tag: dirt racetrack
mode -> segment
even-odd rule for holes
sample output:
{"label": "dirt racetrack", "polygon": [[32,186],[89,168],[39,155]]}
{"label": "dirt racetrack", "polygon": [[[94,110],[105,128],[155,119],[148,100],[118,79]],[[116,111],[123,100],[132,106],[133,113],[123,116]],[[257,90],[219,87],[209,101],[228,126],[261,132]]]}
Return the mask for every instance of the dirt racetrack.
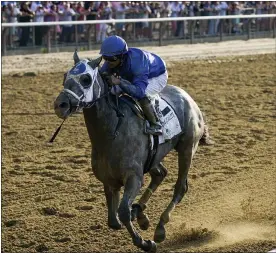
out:
{"label": "dirt racetrack", "polygon": [[[207,117],[211,134],[216,143],[213,147],[200,146],[196,155],[189,173],[189,190],[187,194],[172,214],[171,221],[167,226],[167,240],[158,246],[158,252],[266,252],[276,247],[276,192],[275,177],[276,173],[275,158],[275,79],[275,54],[228,57],[185,61],[168,61],[169,83],[182,87],[193,97]],[[114,231],[107,227],[107,212],[102,185],[92,175],[90,164],[90,152],[91,148],[82,115],[71,117],[65,124],[53,145],[46,144],[60,123],[53,111],[53,101],[61,89],[64,68],[58,71],[40,72],[33,76],[23,75],[23,73],[2,75],[2,252],[8,253],[39,252],[67,253],[78,252],[137,252],[126,230]],[[145,239],[152,239],[155,227],[162,212],[171,199],[174,184],[177,177],[177,154],[173,152],[166,157],[164,162],[169,172],[164,182],[153,196],[146,212],[150,217],[151,225],[148,231],[140,231]],[[145,178],[146,186],[149,181],[147,174]],[[3,64],[4,73],[8,65]]]}

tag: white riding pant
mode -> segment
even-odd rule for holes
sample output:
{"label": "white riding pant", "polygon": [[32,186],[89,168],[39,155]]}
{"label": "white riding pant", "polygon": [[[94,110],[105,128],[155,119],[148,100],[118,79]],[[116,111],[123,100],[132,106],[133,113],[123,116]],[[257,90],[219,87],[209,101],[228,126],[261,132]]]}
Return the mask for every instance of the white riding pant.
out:
{"label": "white riding pant", "polygon": [[[168,78],[168,73],[166,70],[166,72],[162,74],[159,76],[149,79],[148,80],[148,85],[145,91],[146,96],[151,100],[154,100],[159,93],[164,89],[167,84]],[[119,86],[113,86],[111,90],[111,93],[115,95],[116,94],[120,95],[123,92]]]}
{"label": "white riding pant", "polygon": [[152,78],[148,80],[148,85],[145,91],[146,96],[149,97],[153,97],[158,94],[164,89],[167,84],[168,78],[168,73],[166,70],[166,72],[162,74],[159,76]]}

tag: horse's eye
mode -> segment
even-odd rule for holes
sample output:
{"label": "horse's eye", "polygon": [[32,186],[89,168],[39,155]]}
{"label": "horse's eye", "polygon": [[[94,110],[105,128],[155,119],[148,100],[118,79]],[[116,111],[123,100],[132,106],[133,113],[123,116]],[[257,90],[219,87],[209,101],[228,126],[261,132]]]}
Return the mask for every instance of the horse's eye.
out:
{"label": "horse's eye", "polygon": [[80,79],[80,84],[85,88],[87,88],[91,85],[92,81],[91,76],[89,74],[85,74],[81,76]]}

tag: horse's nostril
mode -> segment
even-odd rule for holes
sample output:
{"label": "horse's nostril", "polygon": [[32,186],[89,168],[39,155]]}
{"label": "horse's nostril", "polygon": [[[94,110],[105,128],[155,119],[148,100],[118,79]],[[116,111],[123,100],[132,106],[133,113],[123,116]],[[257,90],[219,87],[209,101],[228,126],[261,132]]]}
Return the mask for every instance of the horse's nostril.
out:
{"label": "horse's nostril", "polygon": [[63,102],[59,104],[59,108],[60,108],[64,109],[69,107],[68,103],[64,102]]}

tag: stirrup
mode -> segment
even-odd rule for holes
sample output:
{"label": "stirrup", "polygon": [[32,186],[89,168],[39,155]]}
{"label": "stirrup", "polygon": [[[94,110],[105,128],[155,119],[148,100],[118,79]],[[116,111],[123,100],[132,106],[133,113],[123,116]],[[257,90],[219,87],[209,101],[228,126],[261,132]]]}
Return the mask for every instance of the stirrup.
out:
{"label": "stirrup", "polygon": [[155,127],[150,125],[151,124],[147,121],[145,121],[145,125],[144,132],[146,134],[157,135],[161,135],[163,134],[162,127],[161,125],[157,124],[156,123]]}

